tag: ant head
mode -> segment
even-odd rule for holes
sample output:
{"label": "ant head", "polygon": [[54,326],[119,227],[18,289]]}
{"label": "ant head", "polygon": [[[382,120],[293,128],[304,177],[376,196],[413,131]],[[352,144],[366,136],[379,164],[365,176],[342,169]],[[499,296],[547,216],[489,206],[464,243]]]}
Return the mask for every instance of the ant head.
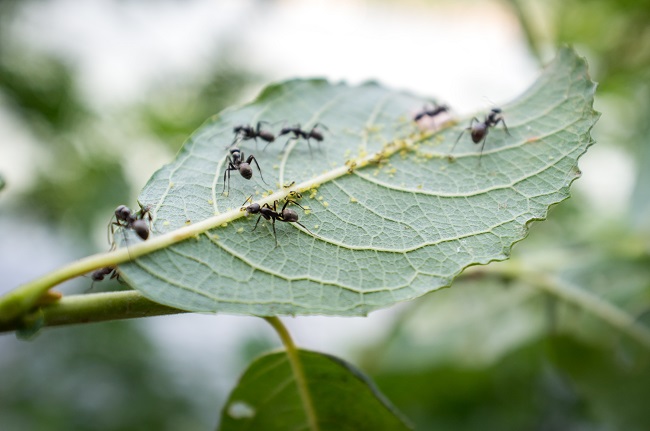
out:
{"label": "ant head", "polygon": [[102,268],[95,271],[91,274],[91,279],[94,281],[102,281],[105,277],[107,274],[105,271],[109,268]]}
{"label": "ant head", "polygon": [[131,226],[136,233],[141,239],[145,240],[148,238],[149,234],[149,229],[148,225],[145,220],[139,219],[133,222]]}
{"label": "ant head", "polygon": [[284,221],[289,222],[296,222],[300,219],[297,213],[291,209],[285,208],[282,212],[282,217]]}
{"label": "ant head", "polygon": [[491,112],[495,114],[500,114],[502,112],[501,108],[495,107],[491,109]]}
{"label": "ant head", "polygon": [[253,171],[251,167],[248,163],[244,162],[240,164],[239,169],[240,174],[246,179],[251,179],[253,174]]}
{"label": "ant head", "polygon": [[259,213],[261,208],[259,204],[260,203],[254,203],[246,207],[246,212],[249,214],[257,214]]}
{"label": "ant head", "polygon": [[131,215],[131,211],[128,207],[124,205],[121,205],[116,208],[115,213],[114,212],[115,216],[118,220],[124,221],[128,220]]}
{"label": "ant head", "polygon": [[239,148],[238,147],[234,147],[230,149],[230,152],[234,157],[239,155],[241,152]]}

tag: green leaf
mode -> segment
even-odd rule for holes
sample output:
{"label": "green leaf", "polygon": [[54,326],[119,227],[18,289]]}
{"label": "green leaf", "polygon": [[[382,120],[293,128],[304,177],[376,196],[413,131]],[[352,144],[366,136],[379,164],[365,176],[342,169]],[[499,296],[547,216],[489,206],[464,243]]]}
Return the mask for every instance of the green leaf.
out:
{"label": "green leaf", "polygon": [[636,363],[612,349],[589,344],[570,337],[559,337],[553,342],[552,362],[565,373],[565,378],[571,379],[576,391],[587,401],[589,413],[603,424],[602,429],[646,430],[650,421],[650,413],[647,402],[650,392],[650,367],[648,354]]}
{"label": "green leaf", "polygon": [[[316,80],[294,80],[268,87],[252,104],[222,112],[203,125],[186,143],[174,161],[154,174],[139,198],[141,204],[152,205],[155,219],[152,237],[190,231],[197,236],[119,267],[127,282],[154,301],[190,311],[240,313],[267,316],[285,314],[361,315],[450,285],[454,277],[467,266],[506,259],[513,244],[526,236],[529,222],[545,218],[549,206],[569,197],[569,186],[580,174],[576,162],[592,142],[588,133],[598,117],[592,108],[595,85],[589,78],[585,61],[565,47],[532,87],[516,100],[501,107],[510,135],[500,125],[490,130],[482,157],[466,132],[449,158],[449,153],[468,120],[434,133],[418,131],[409,119],[427,100],[371,83],[356,87]],[[310,150],[305,141],[293,141],[283,150],[284,138],[263,149],[250,140],[240,144],[245,154],[255,154],[269,187],[262,182],[257,169],[249,182],[233,171],[229,196],[222,196],[226,149],[233,139],[233,125],[255,124],[259,121],[299,123],[307,130],[316,123],[326,124],[325,141]],[[244,219],[241,207],[250,194],[260,204],[287,196],[290,190],[281,186],[296,181],[291,188],[304,194],[301,204],[311,209],[305,213],[295,207],[306,230],[292,223],[276,222],[278,248],[269,222],[262,221],[254,232],[255,218]],[[270,188],[276,191],[268,197],[261,193]],[[131,232],[129,244],[137,242]]]}
{"label": "green leaf", "polygon": [[[303,367],[315,411],[316,418],[320,431],[335,430],[406,430],[410,428],[404,423],[399,414],[371,382],[360,371],[341,359],[315,352],[299,350],[299,357]],[[227,401],[221,416],[221,431],[263,429],[267,431],[309,429],[307,415],[303,407],[287,355],[283,352],[266,354],[254,361],[246,371]]]}
{"label": "green leaf", "polygon": [[[413,421],[416,430],[497,431],[546,429],[560,430],[646,430],[650,419],[646,401],[650,395],[650,368],[646,363],[626,364],[617,349],[594,344],[569,336],[545,335],[523,343],[493,363],[474,364],[468,365],[461,362],[434,363],[415,369],[390,367],[377,369],[372,376],[392,402]],[[474,346],[470,341],[464,355],[472,355]]]}

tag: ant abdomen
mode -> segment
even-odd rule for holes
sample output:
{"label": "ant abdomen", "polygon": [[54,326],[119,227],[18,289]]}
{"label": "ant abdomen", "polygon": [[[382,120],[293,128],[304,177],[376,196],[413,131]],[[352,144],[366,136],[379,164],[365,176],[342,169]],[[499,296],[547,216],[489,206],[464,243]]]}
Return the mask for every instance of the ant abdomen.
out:
{"label": "ant abdomen", "polygon": [[287,208],[282,211],[282,217],[283,221],[290,222],[298,222],[299,218],[298,214],[294,211],[290,209]]}
{"label": "ant abdomen", "polygon": [[149,227],[146,221],[142,219],[136,219],[138,220],[134,220],[131,224],[131,227],[141,239],[145,240],[148,239],[150,231]]}

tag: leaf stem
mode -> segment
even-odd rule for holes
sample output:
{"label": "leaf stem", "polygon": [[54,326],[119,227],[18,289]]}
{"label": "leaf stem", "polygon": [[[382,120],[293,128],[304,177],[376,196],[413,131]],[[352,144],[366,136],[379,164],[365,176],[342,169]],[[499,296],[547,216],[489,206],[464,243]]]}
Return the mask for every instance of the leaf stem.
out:
{"label": "leaf stem", "polygon": [[135,318],[182,313],[186,311],[162,305],[149,300],[136,291],[121,291],[92,294],[66,296],[53,303],[42,307],[32,313],[27,314],[16,320],[5,322],[0,322],[0,333],[30,328],[37,329],[44,327],[100,322],[104,321]]}
{"label": "leaf stem", "polygon": [[531,52],[538,62],[541,64],[543,61],[540,45],[540,40],[528,17],[529,17],[521,3],[520,0],[509,0],[508,2],[517,18]]}
{"label": "leaf stem", "polygon": [[477,270],[478,272],[503,276],[512,279],[521,280],[534,287],[544,291],[564,301],[578,306],[586,310],[637,342],[646,349],[650,351],[650,329],[636,322],[633,316],[623,310],[590,292],[560,278],[546,273],[525,268],[512,262],[508,263],[494,264]]}
{"label": "leaf stem", "polygon": [[318,431],[319,427],[317,421],[316,414],[307,383],[303,368],[299,356],[299,352],[292,339],[287,329],[278,317],[263,317],[276,331],[284,344],[289,361],[291,365],[303,406],[309,423],[309,427],[311,431]]}

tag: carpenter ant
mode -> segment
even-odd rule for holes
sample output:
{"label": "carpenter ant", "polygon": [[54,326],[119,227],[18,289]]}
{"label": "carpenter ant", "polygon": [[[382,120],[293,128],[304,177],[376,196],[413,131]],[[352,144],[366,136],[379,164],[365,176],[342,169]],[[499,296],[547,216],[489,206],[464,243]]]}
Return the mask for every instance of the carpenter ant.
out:
{"label": "carpenter ant", "polygon": [[[147,205],[141,208],[139,212],[135,213],[125,205],[121,205],[116,208],[114,215],[117,222],[111,222],[110,227],[110,234],[114,234],[113,226],[117,226],[129,229],[133,229],[140,238],[144,240],[148,239],[150,233],[150,229],[149,225],[152,220],[151,211],[151,207]],[[145,217],[150,222],[145,221]]]}
{"label": "carpenter ant", "polygon": [[450,111],[448,105],[437,105],[437,104],[428,109],[426,105],[425,105],[422,110],[414,115],[413,120],[415,122],[417,122],[426,116],[432,118],[441,113]]}
{"label": "carpenter ant", "polygon": [[118,277],[119,275],[115,266],[109,266],[107,267],[101,268],[95,271],[91,274],[91,277],[93,281],[100,281],[104,280],[105,277],[110,274],[110,279],[112,279]]}
{"label": "carpenter ant", "polygon": [[288,139],[284,147],[285,148],[291,140],[296,140],[301,138],[307,140],[308,145],[311,153],[311,149],[310,140],[313,139],[319,142],[323,142],[324,138],[323,134],[318,130],[317,131],[318,125],[326,130],[330,130],[326,126],[321,123],[316,123],[311,129],[310,131],[305,131],[301,129],[300,124],[296,124],[295,126],[291,127],[283,127],[279,133],[278,137],[288,134],[292,133],[294,135]]}
{"label": "carpenter ant", "polygon": [[118,278],[118,281],[120,281],[118,272],[116,266],[106,266],[108,267],[101,268],[91,273],[91,278],[93,281],[90,288],[87,290],[91,290],[93,287],[95,282],[103,281],[106,276],[110,275],[110,279]]}
{"label": "carpenter ant", "polygon": [[462,131],[453,146],[451,152],[453,152],[455,146],[463,135],[465,131],[469,130],[472,140],[475,144],[482,143],[479,158],[479,165],[486,140],[490,127],[493,127],[500,123],[502,123],[506,133],[510,135],[502,114],[502,110],[499,108],[492,108],[489,114],[485,116],[484,122],[480,122],[475,116],[470,122],[470,126]]}
{"label": "carpenter ant", "polygon": [[[304,210],[304,208],[294,200],[287,199],[284,204],[280,212],[277,212],[278,200],[274,201],[273,208],[267,203],[261,206],[257,203],[254,203],[244,208],[248,214],[259,214],[253,232],[257,227],[259,222],[262,217],[272,221],[273,232],[276,242],[276,247],[279,245],[275,228],[275,222],[277,221],[295,223],[299,225],[313,235],[313,233],[306,227],[298,221],[299,217],[297,213],[291,209],[287,208],[288,204],[292,203]],[[243,203],[245,204],[251,200],[252,195]]]}
{"label": "carpenter ant", "polygon": [[268,121],[258,121],[258,122],[255,128],[250,125],[241,125],[234,127],[233,132],[235,133],[235,137],[231,146],[236,144],[240,140],[247,140],[254,139],[256,143],[258,137],[267,142],[267,145],[275,141],[275,137],[270,131],[261,130],[261,125],[264,123],[268,124]]}
{"label": "carpenter ant", "polygon": [[261,170],[255,157],[251,155],[244,161],[245,155],[239,148],[235,147],[230,150],[231,157],[229,156],[225,156],[228,160],[228,165],[224,173],[224,188],[222,194],[226,189],[226,178],[229,192],[230,172],[233,171],[237,171],[246,179],[251,179],[253,172],[250,163],[254,161],[260,174],[262,181],[266,184],[263,178]]}

